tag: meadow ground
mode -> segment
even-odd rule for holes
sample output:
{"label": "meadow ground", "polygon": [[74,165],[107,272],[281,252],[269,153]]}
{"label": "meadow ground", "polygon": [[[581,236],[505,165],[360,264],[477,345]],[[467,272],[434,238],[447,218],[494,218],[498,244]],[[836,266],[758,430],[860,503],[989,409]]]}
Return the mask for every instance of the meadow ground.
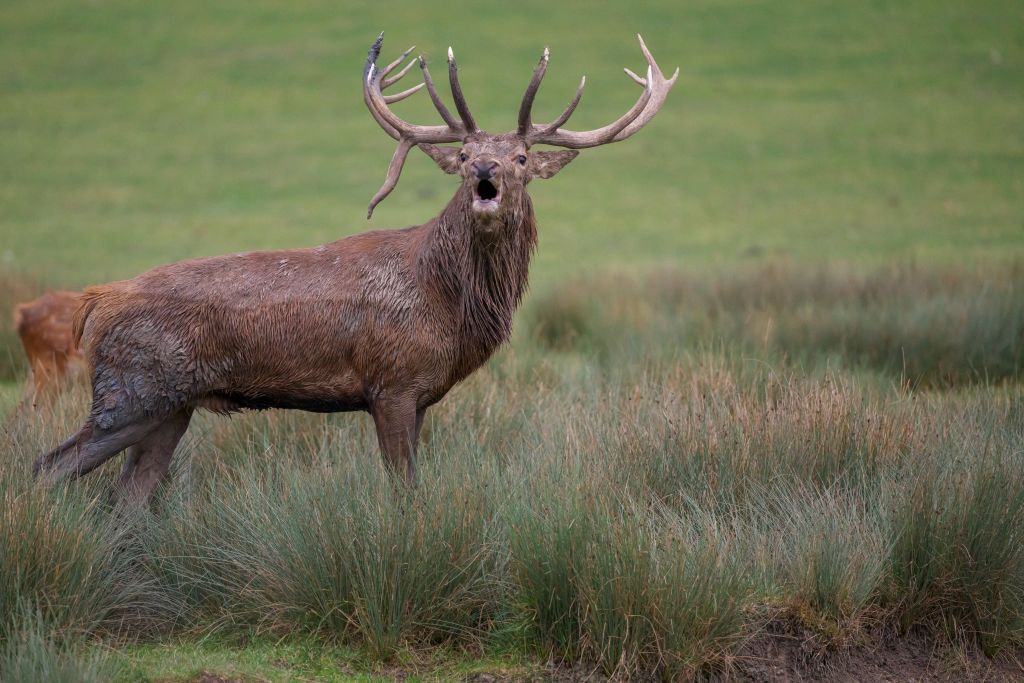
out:
{"label": "meadow ground", "polygon": [[[565,679],[586,674],[673,679],[720,675],[756,680],[881,675],[887,668],[920,678],[1019,678],[1024,624],[1024,158],[1024,14],[1015,2],[894,2],[815,4],[784,0],[600,5],[538,2],[392,6],[326,3],[5,2],[0,15],[0,413],[6,414],[0,476],[0,680],[216,680]],[[126,277],[168,260],[233,251],[316,244],[359,231],[421,222],[438,211],[454,186],[422,155],[411,159],[400,186],[367,223],[362,216],[393,150],[361,103],[358,80],[368,44],[383,28],[388,56],[415,42],[436,63],[453,44],[470,104],[486,128],[512,128],[521,89],[544,44],[553,60],[538,103],[541,116],[559,111],[584,72],[589,86],[573,123],[589,128],[619,115],[636,95],[620,68],[641,61],[633,33],[641,32],[664,68],[682,67],[681,81],[649,129],[623,144],[585,152],[556,179],[531,186],[542,233],[530,290],[510,346],[432,412],[422,453],[422,483],[412,495],[396,491],[383,476],[368,417],[280,413],[196,421],[154,510],[127,519],[104,506],[115,465],[65,490],[33,488],[26,464],[79,421],[86,396],[75,391],[39,414],[13,412],[24,368],[6,310],[37,291]],[[413,120],[434,122],[425,97],[399,106]]]}

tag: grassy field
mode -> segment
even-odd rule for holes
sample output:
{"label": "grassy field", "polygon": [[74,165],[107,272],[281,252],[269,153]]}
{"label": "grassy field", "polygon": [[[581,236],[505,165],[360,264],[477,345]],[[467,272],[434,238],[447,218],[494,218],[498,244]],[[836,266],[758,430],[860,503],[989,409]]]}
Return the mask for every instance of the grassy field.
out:
{"label": "grassy field", "polygon": [[[0,681],[362,680],[568,680],[586,675],[686,679],[714,674],[761,681],[846,673],[869,681],[872,648],[921,647],[927,666],[902,675],[1019,679],[1024,632],[1024,131],[1024,9],[1012,2],[647,2],[642,6],[536,2],[436,4],[11,2],[0,5],[0,412],[5,417],[0,474]],[[616,117],[637,94],[620,67],[642,64],[634,33],[642,33],[664,69],[682,67],[680,83],[650,127],[624,144],[586,152],[554,180],[532,184],[542,238],[513,344],[432,412],[422,453],[422,485],[409,495],[384,478],[369,417],[279,413],[196,420],[154,509],[128,518],[104,505],[116,464],[65,490],[33,487],[26,463],[73,428],[85,406],[81,390],[40,413],[13,413],[24,369],[7,309],[39,291],[126,277],[163,262],[222,252],[317,244],[360,231],[423,222],[445,203],[454,185],[422,155],[412,157],[397,191],[366,222],[364,208],[383,177],[393,147],[360,102],[359,76],[369,43],[384,28],[388,56],[414,43],[436,64],[453,45],[471,107],[486,129],[510,129],[530,72],[544,44],[553,50],[538,116],[559,112],[584,72],[589,84],[573,124],[590,128]],[[398,105],[409,119],[435,122],[426,97]]]}
{"label": "grassy field", "polygon": [[[66,488],[47,491],[31,485],[26,463],[79,420],[85,397],[72,391],[53,409],[19,415],[8,426],[8,454],[0,463],[0,640],[0,678],[34,680],[27,672],[64,666],[85,680],[200,680],[201,671],[267,680],[471,680],[479,673],[506,680],[571,678],[572,671],[681,680],[716,672],[756,681],[773,633],[799,643],[803,677],[843,670],[846,652],[891,640],[923,638],[942,654],[927,673],[956,679],[998,664],[1012,681],[1024,637],[1024,401],[1020,387],[1024,281],[1017,266],[998,270],[886,270],[856,276],[777,270],[699,280],[660,272],[603,292],[587,281],[569,284],[566,295],[536,303],[517,343],[431,412],[421,459],[421,483],[413,493],[394,486],[382,469],[368,417],[281,413],[197,419],[180,454],[174,476],[152,511],[109,510],[104,505],[117,465]],[[911,302],[900,317],[873,293],[891,291],[897,281]],[[648,309],[629,306],[637,290],[659,292]]]}

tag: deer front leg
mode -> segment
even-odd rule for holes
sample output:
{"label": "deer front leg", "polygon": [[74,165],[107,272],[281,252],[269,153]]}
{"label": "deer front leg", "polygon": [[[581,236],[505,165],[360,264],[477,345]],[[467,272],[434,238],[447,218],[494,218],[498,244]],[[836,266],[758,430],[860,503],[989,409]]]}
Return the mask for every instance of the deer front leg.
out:
{"label": "deer front leg", "polygon": [[404,478],[410,486],[415,485],[415,457],[423,411],[417,409],[415,400],[410,397],[396,397],[375,402],[371,411],[374,421],[381,451],[385,461],[393,473]]}

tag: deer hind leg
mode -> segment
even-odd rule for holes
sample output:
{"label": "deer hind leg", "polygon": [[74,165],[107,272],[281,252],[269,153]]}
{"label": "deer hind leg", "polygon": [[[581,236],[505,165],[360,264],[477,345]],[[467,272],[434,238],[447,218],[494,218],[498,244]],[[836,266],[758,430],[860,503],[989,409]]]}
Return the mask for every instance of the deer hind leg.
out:
{"label": "deer hind leg", "polygon": [[113,382],[107,377],[94,376],[92,409],[90,416],[80,430],[55,449],[40,456],[33,465],[33,471],[36,476],[43,476],[50,481],[69,480],[85,475],[128,447],[140,441],[177,411],[157,409],[163,406],[152,406],[148,409],[140,406],[135,394],[125,388],[129,383],[122,381]]}
{"label": "deer hind leg", "polygon": [[422,422],[422,411],[417,410],[414,399],[394,399],[375,404],[371,411],[375,424],[380,448],[386,464],[395,475],[400,476],[411,486],[416,484],[415,461],[419,429]]}
{"label": "deer hind leg", "polygon": [[422,432],[426,410],[426,407],[417,409],[413,438],[413,449],[414,453],[418,450],[418,445],[422,438]]}
{"label": "deer hind leg", "polygon": [[101,429],[90,418],[82,428],[59,446],[51,451],[40,456],[33,465],[34,476],[42,476],[50,482],[75,479],[90,472],[124,449],[142,439],[160,424],[158,420],[145,420],[110,429]]}
{"label": "deer hind leg", "polygon": [[141,440],[129,447],[122,471],[118,493],[124,500],[135,502],[144,502],[148,500],[159,483],[166,478],[175,448],[187,430],[192,413],[190,408],[181,411],[164,421]]}

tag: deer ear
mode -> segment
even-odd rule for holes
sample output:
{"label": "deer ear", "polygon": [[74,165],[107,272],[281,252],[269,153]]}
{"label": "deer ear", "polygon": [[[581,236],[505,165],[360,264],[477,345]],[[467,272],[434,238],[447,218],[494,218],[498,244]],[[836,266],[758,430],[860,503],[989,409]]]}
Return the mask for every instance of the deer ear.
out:
{"label": "deer ear", "polygon": [[561,150],[559,151],[540,151],[531,153],[532,165],[532,173],[533,177],[545,179],[552,177],[571,161],[579,154],[578,150]]}
{"label": "deer ear", "polygon": [[455,148],[447,147],[442,147],[426,143],[419,143],[417,146],[432,158],[435,162],[445,173],[452,174],[458,174],[460,166],[459,157],[460,150]]}

